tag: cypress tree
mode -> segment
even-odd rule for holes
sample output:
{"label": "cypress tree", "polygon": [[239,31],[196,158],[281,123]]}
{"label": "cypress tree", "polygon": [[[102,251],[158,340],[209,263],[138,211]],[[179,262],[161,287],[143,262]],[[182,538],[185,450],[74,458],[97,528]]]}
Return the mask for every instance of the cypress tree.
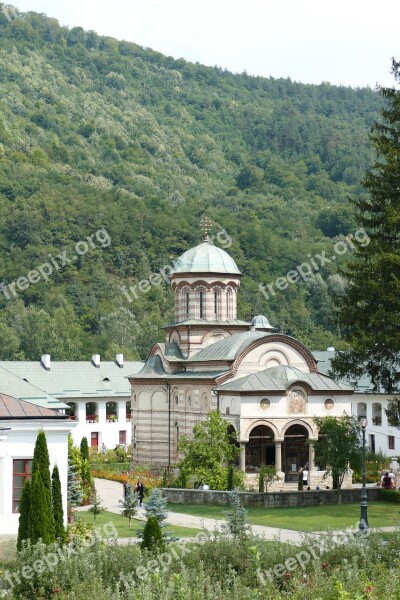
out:
{"label": "cypress tree", "polygon": [[41,539],[46,544],[54,543],[54,525],[51,498],[51,492],[49,496],[45,487],[40,473],[36,471],[32,478],[30,501],[32,509],[29,516],[28,533],[28,537],[34,545]]}
{"label": "cypress tree", "polygon": [[64,518],[62,502],[62,497],[61,484],[59,475],[59,471],[56,464],[53,469],[52,476],[52,501],[53,511],[54,527],[55,539],[59,541],[62,545],[65,542],[66,536],[64,525]]}
{"label": "cypress tree", "polygon": [[141,544],[141,551],[146,549],[152,552],[159,550],[161,551],[165,549],[165,544],[161,532],[161,530],[156,517],[150,516],[147,520],[144,530],[143,537]]}
{"label": "cypress tree", "polygon": [[89,450],[88,441],[86,437],[83,437],[80,444],[80,451],[82,459],[85,460],[89,461]]}
{"label": "cypress tree", "polygon": [[37,437],[34,452],[32,466],[32,481],[34,475],[37,471],[40,472],[44,486],[51,492],[50,464],[48,451],[46,439],[44,431],[40,431]]}
{"label": "cypress tree", "polygon": [[[50,464],[46,438],[44,432],[40,431],[37,437],[34,452],[32,465],[31,505],[35,509],[30,513],[28,530],[30,539],[34,543],[41,537],[45,543],[51,543],[55,540],[54,535],[54,525],[51,484],[50,468]],[[42,486],[42,492],[38,492],[40,487],[38,482],[34,483],[37,477],[41,480]],[[35,522],[31,528],[31,521]],[[45,517],[41,516],[44,511]]]}
{"label": "cypress tree", "polygon": [[19,505],[19,510],[20,514],[18,531],[17,548],[20,551],[22,547],[22,541],[28,539],[28,534],[29,520],[31,501],[31,484],[29,480],[25,481],[25,482],[23,487]]}
{"label": "cypress tree", "polygon": [[234,489],[234,471],[233,466],[231,463],[228,468],[227,477],[227,490],[230,491]]}

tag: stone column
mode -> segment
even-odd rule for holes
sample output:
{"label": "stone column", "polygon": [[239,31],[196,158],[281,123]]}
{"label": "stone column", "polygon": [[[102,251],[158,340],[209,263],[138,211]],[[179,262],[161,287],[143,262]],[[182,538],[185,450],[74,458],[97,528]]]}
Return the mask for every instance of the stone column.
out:
{"label": "stone column", "polygon": [[279,441],[275,441],[275,465],[277,472],[282,472],[282,442],[280,439]]}
{"label": "stone column", "polygon": [[314,471],[315,469],[315,453],[314,440],[310,440],[309,451],[309,471]]}
{"label": "stone column", "polygon": [[77,408],[75,411],[75,415],[80,424],[81,425],[85,425],[86,421],[86,399],[77,402]]}
{"label": "stone column", "polygon": [[239,463],[239,467],[241,471],[245,472],[245,457],[246,443],[244,442],[240,442],[240,446]]}
{"label": "stone column", "polygon": [[98,422],[101,423],[105,423],[106,421],[106,400],[98,400],[97,403],[97,407],[98,411],[97,414],[99,418],[98,417]]}

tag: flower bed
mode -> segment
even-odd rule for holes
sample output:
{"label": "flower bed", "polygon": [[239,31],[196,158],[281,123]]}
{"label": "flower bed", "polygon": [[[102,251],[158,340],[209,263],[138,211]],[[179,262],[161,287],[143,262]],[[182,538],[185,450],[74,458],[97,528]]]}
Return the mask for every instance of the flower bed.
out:
{"label": "flower bed", "polygon": [[139,468],[129,472],[130,473],[115,473],[102,468],[92,468],[92,477],[101,478],[122,483],[130,483],[133,487],[139,478],[142,481],[146,490],[150,490],[155,487],[161,487],[162,482],[161,478],[155,476],[149,471]]}

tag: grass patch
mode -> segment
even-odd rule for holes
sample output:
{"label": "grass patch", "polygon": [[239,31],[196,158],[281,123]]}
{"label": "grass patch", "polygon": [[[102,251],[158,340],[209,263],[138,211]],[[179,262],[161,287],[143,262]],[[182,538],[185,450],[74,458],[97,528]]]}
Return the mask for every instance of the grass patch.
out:
{"label": "grass patch", "polygon": [[[146,521],[132,519],[131,523],[131,527],[129,527],[127,518],[112,512],[105,511],[96,516],[96,527],[100,528],[107,523],[113,523],[118,532],[118,537],[123,538],[136,538],[138,532],[143,530]],[[167,525],[163,530],[170,532],[177,537],[194,537],[199,531],[199,529],[172,525]],[[93,515],[85,511],[80,511],[75,513],[75,520],[79,519],[86,523],[93,523]]]}
{"label": "grass patch", "polygon": [[[325,505],[313,507],[273,508],[260,508],[252,507],[248,508],[248,523],[253,524],[302,531],[319,531],[340,529],[354,526],[360,517],[360,504],[343,504],[341,505]],[[400,508],[398,503],[369,503],[368,508],[368,519],[370,527],[379,527],[400,525]],[[224,519],[224,512],[230,507],[211,505],[168,504],[168,510],[181,513],[207,518]]]}

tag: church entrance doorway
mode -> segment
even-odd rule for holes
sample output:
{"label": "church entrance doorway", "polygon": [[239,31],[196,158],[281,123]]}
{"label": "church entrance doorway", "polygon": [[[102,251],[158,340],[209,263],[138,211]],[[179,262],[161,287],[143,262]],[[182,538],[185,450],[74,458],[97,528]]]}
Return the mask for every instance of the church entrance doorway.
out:
{"label": "church entrance doorway", "polygon": [[248,444],[246,446],[246,470],[250,471],[265,465],[275,465],[275,456],[274,433],[271,428],[265,425],[258,425],[250,432]]}
{"label": "church entrance doorway", "polygon": [[282,466],[285,473],[285,481],[298,481],[298,471],[307,465],[309,460],[309,446],[307,442],[309,436],[307,428],[301,425],[294,424],[286,430],[282,447],[282,453],[283,461]]}

